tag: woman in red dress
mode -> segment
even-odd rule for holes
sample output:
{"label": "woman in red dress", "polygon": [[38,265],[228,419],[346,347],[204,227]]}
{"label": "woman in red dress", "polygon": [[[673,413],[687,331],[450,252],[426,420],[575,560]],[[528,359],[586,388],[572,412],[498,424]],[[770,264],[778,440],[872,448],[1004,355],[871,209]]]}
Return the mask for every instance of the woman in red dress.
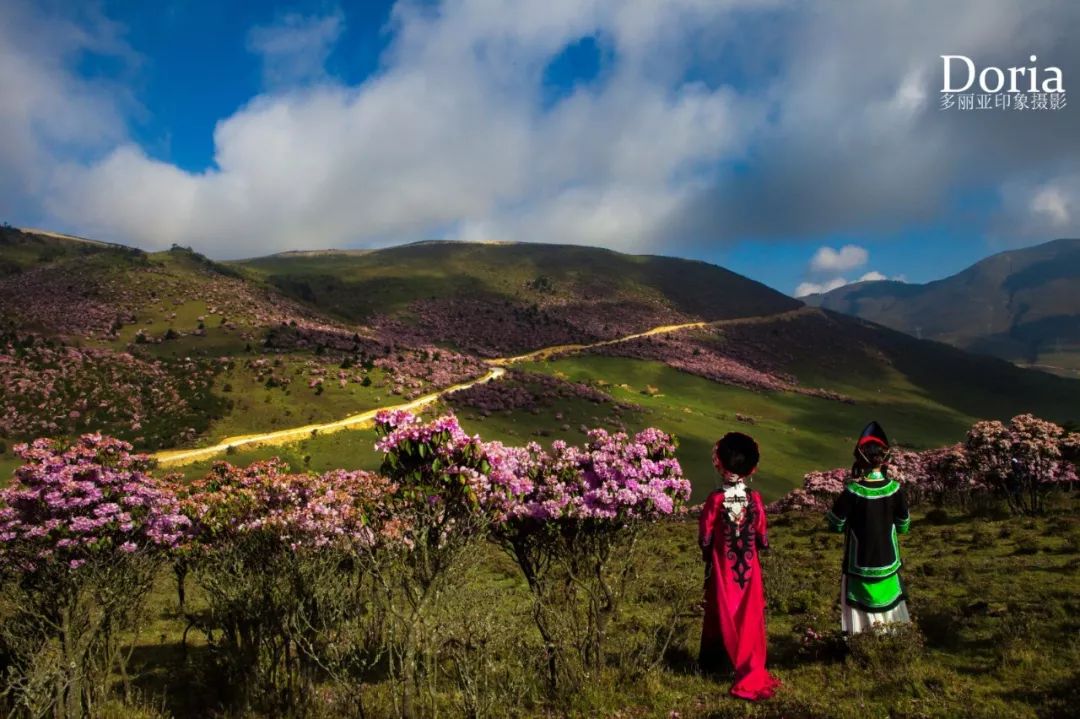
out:
{"label": "woman in red dress", "polygon": [[728,433],[716,444],[713,454],[714,465],[723,477],[723,486],[711,493],[704,504],[699,521],[699,541],[706,564],[705,609],[699,663],[706,671],[719,671],[726,667],[734,668],[735,681],[729,692],[734,696],[754,701],[770,698],[779,682],[766,671],[766,641],[764,588],[758,552],[767,547],[765,508],[759,493],[746,488],[745,481],[756,470],[759,459],[758,446],[752,438],[742,433]]}

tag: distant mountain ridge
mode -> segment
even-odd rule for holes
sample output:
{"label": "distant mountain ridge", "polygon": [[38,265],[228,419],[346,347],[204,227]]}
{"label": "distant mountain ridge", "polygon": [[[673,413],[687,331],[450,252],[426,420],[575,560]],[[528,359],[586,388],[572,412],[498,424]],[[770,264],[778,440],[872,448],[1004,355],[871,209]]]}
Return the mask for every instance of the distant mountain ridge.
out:
{"label": "distant mountain ridge", "polygon": [[1080,375],[1080,239],[1060,239],[1032,247],[995,254],[950,277],[924,284],[909,284],[892,281],[861,282],[803,298],[807,304],[863,318],[922,338],[945,342],[970,351],[988,354],[1021,364],[1038,366],[1074,376]]}

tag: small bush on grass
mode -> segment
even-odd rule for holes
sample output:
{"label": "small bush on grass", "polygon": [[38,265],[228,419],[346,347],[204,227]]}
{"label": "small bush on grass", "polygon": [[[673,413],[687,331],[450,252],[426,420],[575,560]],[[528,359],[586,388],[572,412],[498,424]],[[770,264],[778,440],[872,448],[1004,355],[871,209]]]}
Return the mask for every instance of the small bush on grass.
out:
{"label": "small bush on grass", "polygon": [[859,633],[849,638],[848,643],[850,662],[882,680],[888,679],[912,667],[923,655],[925,640],[918,626],[914,622],[889,626],[884,629]]}

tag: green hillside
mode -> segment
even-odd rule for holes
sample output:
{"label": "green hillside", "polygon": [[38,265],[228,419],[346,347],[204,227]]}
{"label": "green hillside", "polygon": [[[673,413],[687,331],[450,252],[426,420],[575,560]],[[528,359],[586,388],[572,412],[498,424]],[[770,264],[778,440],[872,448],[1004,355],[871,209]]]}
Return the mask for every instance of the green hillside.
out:
{"label": "green hillside", "polygon": [[[974,420],[1032,412],[1060,422],[1078,419],[1080,382],[1023,369],[836,313],[810,308],[747,278],[705,263],[574,246],[430,242],[374,251],[291,253],[233,263],[217,263],[183,248],[152,254],[61,238],[8,231],[0,257],[19,270],[0,279],[0,311],[11,361],[0,365],[8,422],[0,431],[4,448],[41,434],[64,436],[100,429],[148,450],[210,446],[230,438],[325,422],[404,401],[485,373],[487,358],[624,337],[658,326],[706,321],[708,325],[520,362],[515,373],[479,393],[444,396],[428,412],[455,411],[469,430],[509,442],[579,440],[587,427],[634,430],[653,425],[681,436],[680,456],[699,498],[715,481],[708,457],[710,443],[727,431],[747,428],[767,448],[758,485],[770,500],[797,484],[805,472],[845,463],[852,434],[869,419],[881,420],[900,444],[922,449],[958,441]],[[353,430],[289,445],[237,450],[229,459],[238,463],[279,454],[299,468],[375,467],[371,433]],[[9,450],[0,454],[0,471],[15,466]],[[206,470],[206,462],[181,468],[190,477]],[[105,404],[84,401],[100,395]]]}
{"label": "green hillside", "polygon": [[659,325],[699,319],[710,320],[771,314],[799,307],[798,302],[749,279],[707,263],[666,257],[629,255],[596,248],[565,245],[503,243],[423,242],[376,251],[287,253],[238,263],[252,275],[295,299],[312,304],[346,321],[374,324],[399,333],[413,335],[489,356],[567,342],[607,339]]}

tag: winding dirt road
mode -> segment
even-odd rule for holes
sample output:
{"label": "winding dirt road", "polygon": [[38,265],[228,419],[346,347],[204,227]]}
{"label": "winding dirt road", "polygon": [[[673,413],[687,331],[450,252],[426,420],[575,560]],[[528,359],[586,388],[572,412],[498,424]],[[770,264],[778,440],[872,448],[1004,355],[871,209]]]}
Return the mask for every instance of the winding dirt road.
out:
{"label": "winding dirt road", "polygon": [[514,357],[497,358],[489,360],[490,370],[479,378],[444,388],[404,403],[372,409],[328,423],[312,424],[265,433],[229,437],[214,445],[200,448],[162,451],[154,455],[161,467],[174,467],[208,459],[235,449],[286,444],[347,429],[361,429],[373,426],[375,416],[383,410],[416,410],[434,402],[444,395],[501,378],[506,372],[505,367],[520,362],[540,360],[558,353],[575,352],[615,344],[649,336],[673,332],[720,323],[699,322],[658,326],[643,332],[589,344],[576,344],[547,347]]}

